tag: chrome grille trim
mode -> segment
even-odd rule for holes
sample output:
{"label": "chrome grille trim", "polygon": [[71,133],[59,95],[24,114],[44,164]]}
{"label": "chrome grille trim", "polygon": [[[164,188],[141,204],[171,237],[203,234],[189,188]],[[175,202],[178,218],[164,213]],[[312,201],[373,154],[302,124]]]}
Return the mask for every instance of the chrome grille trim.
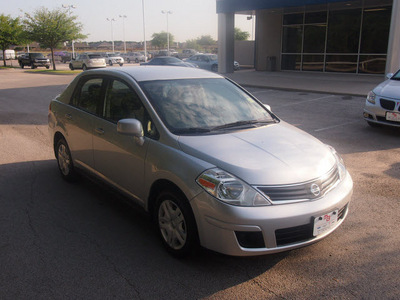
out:
{"label": "chrome grille trim", "polygon": [[[329,172],[319,178],[305,182],[300,183],[296,184],[282,185],[260,186],[255,187],[257,190],[265,195],[270,199],[273,204],[282,204],[300,202],[320,199],[336,186],[340,182],[339,171],[337,166],[335,165]],[[315,184],[320,188],[320,192],[318,195],[314,195],[311,191],[311,187]]]}

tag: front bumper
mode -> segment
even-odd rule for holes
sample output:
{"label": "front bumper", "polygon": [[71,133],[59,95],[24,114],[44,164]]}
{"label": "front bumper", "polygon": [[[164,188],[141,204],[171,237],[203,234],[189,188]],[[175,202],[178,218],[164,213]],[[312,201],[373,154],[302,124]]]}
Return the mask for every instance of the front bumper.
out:
{"label": "front bumper", "polygon": [[400,122],[398,122],[386,120],[386,113],[391,111],[398,112],[399,112],[400,105],[399,100],[388,100],[393,102],[394,104],[394,110],[389,110],[384,108],[380,105],[380,101],[381,99],[377,97],[376,102],[375,104],[369,103],[371,102],[366,101],[363,114],[364,120],[368,121],[367,122],[396,127],[400,127]]}
{"label": "front bumper", "polygon": [[[348,174],[341,183],[319,200],[280,205],[275,205],[259,207],[241,207],[229,205],[218,201],[205,192],[194,198],[191,202],[197,222],[201,246],[227,255],[242,256],[260,255],[280,252],[305,246],[316,242],[326,237],[342,224],[347,215],[353,187],[352,177]],[[340,217],[334,227],[328,231],[316,237],[312,235],[314,217],[315,218],[338,209]],[[297,236],[300,229],[301,235]]]}

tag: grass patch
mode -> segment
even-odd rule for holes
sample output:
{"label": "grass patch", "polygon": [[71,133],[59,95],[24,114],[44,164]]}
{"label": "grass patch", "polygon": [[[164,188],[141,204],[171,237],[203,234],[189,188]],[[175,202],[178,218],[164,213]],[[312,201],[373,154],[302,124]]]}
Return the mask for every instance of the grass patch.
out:
{"label": "grass patch", "polygon": [[32,70],[27,70],[24,72],[33,73],[47,74],[56,75],[74,75],[82,72],[82,70],[59,70],[41,69],[30,69]]}

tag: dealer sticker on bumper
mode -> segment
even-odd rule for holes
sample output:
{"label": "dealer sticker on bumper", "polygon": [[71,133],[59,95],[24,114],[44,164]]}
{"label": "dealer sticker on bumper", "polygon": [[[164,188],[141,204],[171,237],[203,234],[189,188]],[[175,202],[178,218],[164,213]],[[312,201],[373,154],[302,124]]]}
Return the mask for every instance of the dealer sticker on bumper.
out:
{"label": "dealer sticker on bumper", "polygon": [[394,112],[387,112],[386,115],[386,120],[391,121],[400,122],[400,113]]}
{"label": "dealer sticker on bumper", "polygon": [[334,211],[329,213],[321,216],[314,219],[314,224],[313,235],[316,236],[320,235],[328,231],[334,227],[337,223],[338,217],[338,209]]}

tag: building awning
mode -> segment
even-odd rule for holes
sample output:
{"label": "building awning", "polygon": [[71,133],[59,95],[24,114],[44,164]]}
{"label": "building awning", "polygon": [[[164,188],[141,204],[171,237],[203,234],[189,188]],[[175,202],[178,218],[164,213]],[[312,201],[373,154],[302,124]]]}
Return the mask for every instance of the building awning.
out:
{"label": "building awning", "polygon": [[343,0],[217,0],[216,3],[217,9],[217,13],[224,13],[246,11],[278,8],[295,7],[310,5],[318,5],[339,2],[352,2],[356,0],[345,1]]}

